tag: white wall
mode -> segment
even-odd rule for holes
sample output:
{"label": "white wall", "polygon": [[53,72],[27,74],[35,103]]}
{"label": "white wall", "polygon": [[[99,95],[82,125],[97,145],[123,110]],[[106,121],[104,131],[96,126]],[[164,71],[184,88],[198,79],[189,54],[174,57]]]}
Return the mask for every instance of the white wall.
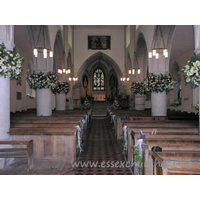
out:
{"label": "white wall", "polygon": [[[124,32],[125,34],[124,26],[89,26],[91,25],[85,26],[80,26],[82,25],[78,26],[74,26],[74,75],[78,77],[77,73],[79,69],[86,59],[90,57],[92,55],[100,51],[101,51],[109,56],[117,63],[123,73],[124,69],[124,52],[125,42],[124,37],[125,39]],[[106,36],[111,36],[111,50],[88,50],[88,36],[91,36],[89,35]]]}

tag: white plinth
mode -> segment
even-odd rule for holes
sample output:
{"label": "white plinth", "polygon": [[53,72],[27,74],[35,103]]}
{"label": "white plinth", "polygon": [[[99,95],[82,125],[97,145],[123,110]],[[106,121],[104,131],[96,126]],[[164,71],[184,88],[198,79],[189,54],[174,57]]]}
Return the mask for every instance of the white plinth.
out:
{"label": "white plinth", "polygon": [[66,108],[66,102],[65,93],[63,92],[62,91],[59,95],[57,92],[56,97],[56,110],[65,110]]}
{"label": "white plinth", "polygon": [[51,90],[49,89],[36,89],[36,95],[37,101],[36,99],[37,107],[37,116],[51,116],[52,114],[51,96]]}
{"label": "white plinth", "polygon": [[10,78],[5,78],[2,76],[0,76],[0,139],[3,140],[8,139],[8,135],[7,132],[9,131],[10,125]]}
{"label": "white plinth", "polygon": [[143,94],[135,94],[135,110],[145,110],[145,95]]}
{"label": "white plinth", "polygon": [[151,93],[151,105],[152,109],[151,112],[152,116],[167,116],[167,95],[165,91],[161,93]]}
{"label": "white plinth", "polygon": [[[10,78],[5,78],[2,76],[0,76],[0,140],[11,140],[11,139],[7,133],[9,132],[10,124]],[[8,165],[12,163],[14,159],[13,158],[9,159],[0,158],[0,169],[3,169],[5,165]],[[2,145],[1,147],[7,147]]]}

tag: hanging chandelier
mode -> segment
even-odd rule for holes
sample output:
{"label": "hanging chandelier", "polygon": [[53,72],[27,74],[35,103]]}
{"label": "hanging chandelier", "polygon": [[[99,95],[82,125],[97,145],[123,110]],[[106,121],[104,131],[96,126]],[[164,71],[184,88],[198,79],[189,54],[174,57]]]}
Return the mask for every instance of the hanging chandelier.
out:
{"label": "hanging chandelier", "polygon": [[64,69],[66,68],[60,69],[59,67],[58,72],[60,74],[70,74],[71,70],[69,69]]}
{"label": "hanging chandelier", "polygon": [[[43,56],[46,60],[48,53],[49,55],[49,57],[53,57],[53,51],[51,49],[47,48],[45,40],[45,32],[47,37],[47,34],[45,30],[45,26],[43,25],[41,26],[40,27],[39,34],[37,39],[36,46],[33,50],[33,53],[35,57],[38,57],[38,53],[43,53]],[[38,45],[39,40],[41,40],[41,38],[43,43],[42,47]],[[48,43],[48,38],[47,41]]]}
{"label": "hanging chandelier", "polygon": [[[156,59],[159,59],[160,56],[158,55],[163,54],[163,55],[166,59],[168,56],[168,50],[169,49],[165,48],[165,45],[162,33],[160,26],[156,26],[158,27],[158,30],[156,30],[156,34],[154,42],[154,48],[149,51],[149,58],[152,58],[154,55]],[[156,41],[157,31],[160,31],[161,35],[162,43],[163,41],[164,48],[155,48]]]}
{"label": "hanging chandelier", "polygon": [[137,55],[135,51],[134,52],[135,58],[136,60],[137,68],[134,68],[128,71],[129,74],[135,74],[136,70],[138,75],[139,74],[141,73],[141,68],[140,70],[137,58]]}

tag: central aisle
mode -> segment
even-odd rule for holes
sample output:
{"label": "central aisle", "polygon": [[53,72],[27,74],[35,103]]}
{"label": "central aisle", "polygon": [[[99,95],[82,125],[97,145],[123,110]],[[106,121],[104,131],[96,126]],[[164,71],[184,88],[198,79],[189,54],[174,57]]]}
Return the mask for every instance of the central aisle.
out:
{"label": "central aisle", "polygon": [[124,162],[125,162],[124,157],[122,153],[121,140],[120,142],[116,140],[112,132],[112,129],[109,120],[106,118],[93,118],[92,123],[88,131],[88,133],[84,142],[83,149],[76,164],[79,164],[79,167],[74,167],[74,174],[77,175],[131,175],[130,169],[126,168]]}

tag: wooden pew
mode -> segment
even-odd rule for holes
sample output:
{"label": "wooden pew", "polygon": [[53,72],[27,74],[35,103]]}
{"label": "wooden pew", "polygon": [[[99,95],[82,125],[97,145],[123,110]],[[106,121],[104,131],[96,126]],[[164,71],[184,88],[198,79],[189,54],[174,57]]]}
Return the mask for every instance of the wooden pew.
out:
{"label": "wooden pew", "polygon": [[12,140],[19,141],[33,140],[34,142],[34,158],[38,160],[50,160],[71,161],[75,161],[76,159],[76,130],[73,125],[73,127],[67,128],[66,127],[62,128],[54,128],[50,127],[36,128],[31,127],[29,128],[26,127],[22,128],[10,128],[9,133],[12,139]]}
{"label": "wooden pew", "polygon": [[27,170],[31,170],[34,166],[34,155],[33,144],[33,140],[29,140],[31,141],[0,141],[0,157],[3,158],[26,158],[27,160]]}
{"label": "wooden pew", "polygon": [[[81,128],[83,124],[83,120],[86,120],[86,114],[88,117],[88,111],[80,112],[74,112],[70,111],[70,112],[60,111],[62,112],[56,112],[51,116],[35,116],[33,112],[31,115],[22,113],[16,115],[12,113],[11,121],[11,125],[9,133],[14,140],[25,140],[28,138],[34,140],[34,149],[35,159],[51,160],[52,159],[68,161],[76,161],[76,151],[77,141],[76,126],[80,125]],[[91,121],[91,115],[90,118]],[[85,125],[84,128],[85,131]]]}
{"label": "wooden pew", "polygon": [[200,151],[185,151],[167,150],[169,151],[155,152],[151,151],[149,152],[152,157],[153,161],[153,175],[200,175]]}

